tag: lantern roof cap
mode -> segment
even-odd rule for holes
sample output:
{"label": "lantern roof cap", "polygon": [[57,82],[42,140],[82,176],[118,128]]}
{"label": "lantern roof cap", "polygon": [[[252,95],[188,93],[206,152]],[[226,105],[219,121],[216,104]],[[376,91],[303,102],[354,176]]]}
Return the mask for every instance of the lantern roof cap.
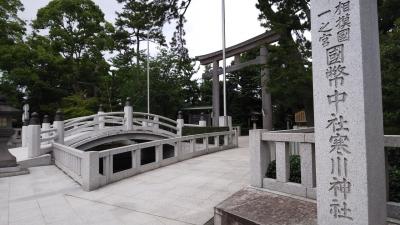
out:
{"label": "lantern roof cap", "polygon": [[9,105],[7,105],[6,98],[6,97],[0,94],[0,115],[16,115],[20,113],[20,110],[17,109]]}

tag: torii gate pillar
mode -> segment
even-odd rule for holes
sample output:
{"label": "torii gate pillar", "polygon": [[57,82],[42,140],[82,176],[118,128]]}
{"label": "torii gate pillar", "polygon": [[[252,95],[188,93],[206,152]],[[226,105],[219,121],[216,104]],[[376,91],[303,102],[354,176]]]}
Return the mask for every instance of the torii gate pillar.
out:
{"label": "torii gate pillar", "polygon": [[220,91],[219,76],[218,71],[219,67],[219,63],[218,61],[214,61],[213,63],[212,78],[212,100],[213,124],[214,127],[218,127],[219,126],[220,106]]}
{"label": "torii gate pillar", "polygon": [[272,124],[272,105],[271,94],[269,91],[268,87],[268,83],[270,79],[270,75],[268,67],[265,65],[267,64],[268,60],[268,51],[266,47],[265,46],[261,46],[260,51],[260,61],[262,65],[264,65],[261,70],[261,81],[262,103],[262,111],[263,129],[270,130],[272,130],[273,125]]}

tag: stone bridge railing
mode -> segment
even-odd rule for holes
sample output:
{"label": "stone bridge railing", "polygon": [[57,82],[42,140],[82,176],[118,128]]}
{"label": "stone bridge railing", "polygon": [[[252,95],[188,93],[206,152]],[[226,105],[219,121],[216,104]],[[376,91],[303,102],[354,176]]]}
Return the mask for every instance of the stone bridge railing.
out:
{"label": "stone bridge railing", "polygon": [[95,132],[116,130],[131,131],[146,131],[172,138],[182,136],[182,128],[185,126],[206,126],[205,120],[200,120],[199,124],[185,124],[181,115],[178,115],[178,119],[174,120],[158,115],[148,113],[134,112],[128,98],[123,112],[104,112],[101,106],[98,113],[93,115],[75,118],[64,121],[62,113],[58,111],[52,125],[46,115],[41,124],[37,113],[32,113],[30,121],[25,120],[21,131],[22,147],[28,148],[28,157],[33,158],[48,153],[51,149],[51,143],[55,142],[61,144],[68,143],[64,140],[71,139],[75,139],[80,136],[90,136],[90,132]]}
{"label": "stone bridge railing", "polygon": [[169,136],[174,137],[178,135],[179,127],[177,126],[177,122],[168,118],[157,115],[145,113],[128,111],[131,113],[117,112],[113,112],[107,113],[101,112],[95,115],[87,116],[65,121],[65,137],[71,136],[80,133],[93,131],[97,131],[103,129],[109,128],[113,129],[130,130],[145,129],[147,128],[155,132],[163,133]]}
{"label": "stone bridge railing", "polygon": [[[317,199],[316,188],[316,171],[314,129],[301,129],[299,130],[290,130],[269,132],[264,130],[252,130],[250,133],[251,172],[251,185],[257,187],[311,199]],[[289,181],[290,169],[289,156],[297,153],[300,157],[301,183],[294,183]],[[392,202],[387,202],[388,217],[400,219],[400,203]],[[389,135],[385,135],[385,147],[389,147],[400,148],[400,136]],[[276,178],[267,178],[266,174],[268,167],[272,160],[275,160],[276,166]],[[389,189],[388,176],[381,181],[386,183]],[[388,170],[388,162],[386,159],[386,170]],[[293,151],[293,146],[296,146],[296,151]]]}
{"label": "stone bridge railing", "polygon": [[[236,131],[228,131],[224,132],[212,133],[180,137],[155,141],[132,145],[96,152],[92,151],[88,152],[81,151],[59,143],[54,143],[53,148],[55,164],[82,186],[85,190],[90,191],[105,185],[140,173],[188,159],[202,155],[235,147],[238,145],[237,135]],[[143,157],[145,152],[149,155],[154,155],[153,158]],[[124,160],[124,163],[115,164],[116,160],[120,160]],[[154,154],[148,154],[149,152]]]}

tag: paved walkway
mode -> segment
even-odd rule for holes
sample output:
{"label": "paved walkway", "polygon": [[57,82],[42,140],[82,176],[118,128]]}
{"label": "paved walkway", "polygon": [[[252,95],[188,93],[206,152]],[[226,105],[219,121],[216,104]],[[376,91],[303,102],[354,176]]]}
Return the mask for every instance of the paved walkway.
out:
{"label": "paved walkway", "polygon": [[79,185],[54,166],[39,167],[30,169],[30,174],[16,177],[0,178],[0,225],[28,225],[55,224],[59,225],[68,224],[74,225],[85,224],[97,224],[166,225],[205,224],[213,215],[213,207],[240,189],[248,185],[249,177],[249,168],[248,139],[242,136],[239,140],[240,148],[225,151],[203,156],[175,164],[142,174],[114,183],[92,192],[84,192]]}

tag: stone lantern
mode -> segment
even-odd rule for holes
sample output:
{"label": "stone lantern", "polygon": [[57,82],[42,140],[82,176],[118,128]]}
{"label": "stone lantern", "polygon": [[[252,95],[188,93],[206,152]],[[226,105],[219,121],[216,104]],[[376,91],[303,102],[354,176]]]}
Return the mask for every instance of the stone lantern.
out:
{"label": "stone lantern", "polygon": [[253,125],[253,128],[254,130],[257,129],[257,122],[259,119],[259,117],[260,113],[256,112],[253,111],[250,116],[250,119]]}
{"label": "stone lantern", "polygon": [[22,169],[17,165],[16,158],[9,152],[7,144],[11,137],[14,133],[14,129],[12,127],[12,119],[21,112],[20,111],[6,104],[6,100],[4,96],[0,96],[0,177],[16,175],[28,173],[26,169]]}

